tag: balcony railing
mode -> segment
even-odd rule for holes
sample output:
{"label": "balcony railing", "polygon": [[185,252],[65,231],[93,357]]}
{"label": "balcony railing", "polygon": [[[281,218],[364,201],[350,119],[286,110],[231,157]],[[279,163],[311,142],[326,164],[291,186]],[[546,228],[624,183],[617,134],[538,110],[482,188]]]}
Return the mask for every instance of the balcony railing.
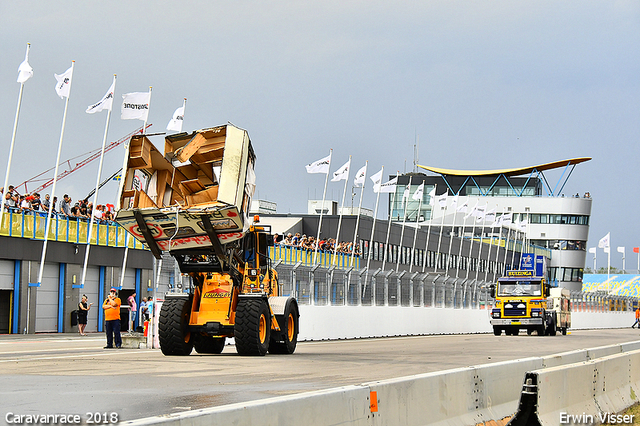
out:
{"label": "balcony railing", "polygon": [[[94,223],[93,232],[89,239],[89,220],[87,219],[55,215],[51,220],[48,240],[53,241],[82,244],[87,244],[90,240],[90,244],[111,247],[123,247],[127,246],[132,249],[144,249],[142,244],[121,227],[114,222],[108,222]],[[40,240],[44,241],[47,217],[47,213],[33,211],[23,212],[10,209],[10,211],[5,211],[0,228],[0,236],[4,236]]]}

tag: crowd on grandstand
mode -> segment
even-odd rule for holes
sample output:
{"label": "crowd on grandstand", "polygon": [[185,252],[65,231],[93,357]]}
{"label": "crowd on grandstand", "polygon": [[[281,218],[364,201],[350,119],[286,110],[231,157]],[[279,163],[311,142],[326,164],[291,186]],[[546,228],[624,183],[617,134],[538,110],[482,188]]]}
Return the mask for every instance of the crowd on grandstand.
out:
{"label": "crowd on grandstand", "polygon": [[73,203],[72,198],[65,194],[59,204],[55,196],[51,202],[49,193],[45,195],[44,199],[41,199],[40,194],[36,192],[31,194],[23,195],[18,194],[12,185],[8,185],[8,190],[5,195],[4,188],[0,188],[1,199],[4,201],[5,210],[19,213],[30,212],[46,215],[51,206],[52,216],[59,216],[74,219],[89,220],[92,216],[97,223],[106,223],[114,219],[113,205],[108,204],[106,205],[98,204],[94,210],[92,203],[85,199]]}
{"label": "crowd on grandstand", "polygon": [[[305,249],[310,251],[316,249],[316,239],[312,236],[301,235],[300,233],[281,235],[277,233],[274,236],[274,245],[295,247]],[[333,252],[334,250],[339,253],[351,254],[353,247],[353,242],[338,242],[336,247],[336,240],[332,238],[321,238],[317,245],[318,250],[321,251]],[[356,245],[355,251],[355,255],[359,255],[359,250]]]}

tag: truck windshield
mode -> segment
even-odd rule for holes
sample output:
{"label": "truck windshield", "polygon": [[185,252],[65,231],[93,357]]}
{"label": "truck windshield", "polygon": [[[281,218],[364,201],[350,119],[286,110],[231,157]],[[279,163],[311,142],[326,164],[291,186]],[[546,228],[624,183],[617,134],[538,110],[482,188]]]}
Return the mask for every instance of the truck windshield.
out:
{"label": "truck windshield", "polygon": [[541,285],[541,281],[511,281],[507,282],[498,282],[498,296],[542,296]]}

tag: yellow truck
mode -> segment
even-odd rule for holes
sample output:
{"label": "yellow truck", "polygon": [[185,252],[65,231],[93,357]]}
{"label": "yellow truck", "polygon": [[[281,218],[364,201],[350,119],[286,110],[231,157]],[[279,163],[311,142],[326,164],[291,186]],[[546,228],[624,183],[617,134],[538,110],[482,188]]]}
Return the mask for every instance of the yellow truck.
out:
{"label": "yellow truck", "polygon": [[234,337],[237,352],[242,355],[289,354],[295,352],[299,327],[299,309],[295,298],[281,295],[277,273],[272,266],[267,250],[273,243],[270,227],[260,225],[258,217],[250,218],[248,211],[255,188],[254,166],[256,157],[247,132],[230,124],[167,136],[162,154],[145,135],[136,135],[130,140],[128,160],[124,169],[119,211],[115,221],[147,246],[157,259],[166,251],[176,259],[182,273],[189,274],[191,281],[190,292],[181,294],[168,293],[160,311],[158,328],[161,349],[164,355],[189,355],[194,347],[198,353],[221,353],[227,337]]}
{"label": "yellow truck", "polygon": [[570,292],[566,289],[549,286],[544,277],[535,276],[532,270],[513,270],[507,272],[507,276],[499,278],[496,284],[491,289],[491,295],[495,300],[495,305],[491,312],[491,323],[495,335],[500,336],[504,330],[506,335],[518,335],[520,330],[526,330],[529,335],[535,331],[539,336],[546,335],[555,335],[559,330],[564,336],[571,325],[571,315]]}

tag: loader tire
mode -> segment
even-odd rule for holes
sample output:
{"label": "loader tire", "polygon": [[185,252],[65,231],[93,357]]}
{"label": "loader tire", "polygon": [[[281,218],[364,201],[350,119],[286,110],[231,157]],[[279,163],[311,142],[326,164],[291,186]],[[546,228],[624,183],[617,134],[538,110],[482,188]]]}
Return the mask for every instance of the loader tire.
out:
{"label": "loader tire", "polygon": [[291,354],[295,351],[297,343],[297,339],[299,328],[299,313],[297,305],[294,299],[289,299],[285,306],[284,314],[275,316],[282,331],[278,332],[272,332],[271,341],[269,347],[269,352],[273,354]]}
{"label": "loader tire", "polygon": [[219,337],[205,336],[201,335],[196,337],[194,344],[195,351],[201,354],[219,354],[223,351],[225,343],[225,337]]}
{"label": "loader tire", "polygon": [[270,309],[266,300],[256,298],[252,299],[246,298],[241,298],[238,302],[235,319],[234,334],[236,349],[239,355],[255,355],[262,356],[266,354],[269,348],[271,327]]}
{"label": "loader tire", "polygon": [[191,354],[193,347],[193,340],[191,334],[188,329],[191,300],[190,298],[169,298],[163,302],[159,318],[159,340],[162,353],[169,356],[185,356]]}

